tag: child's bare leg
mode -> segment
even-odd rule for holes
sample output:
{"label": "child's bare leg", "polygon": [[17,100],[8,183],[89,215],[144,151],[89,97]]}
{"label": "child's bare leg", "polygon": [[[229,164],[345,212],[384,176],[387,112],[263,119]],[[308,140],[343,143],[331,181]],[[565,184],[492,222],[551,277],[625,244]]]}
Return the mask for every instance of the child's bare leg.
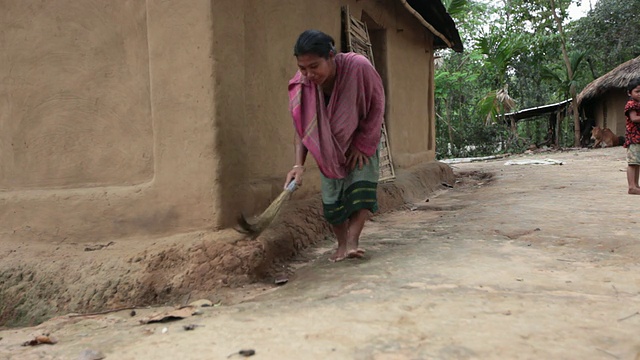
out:
{"label": "child's bare leg", "polygon": [[627,173],[628,189],[628,194],[640,195],[640,188],[638,182],[640,175],[640,166],[636,165],[628,165]]}

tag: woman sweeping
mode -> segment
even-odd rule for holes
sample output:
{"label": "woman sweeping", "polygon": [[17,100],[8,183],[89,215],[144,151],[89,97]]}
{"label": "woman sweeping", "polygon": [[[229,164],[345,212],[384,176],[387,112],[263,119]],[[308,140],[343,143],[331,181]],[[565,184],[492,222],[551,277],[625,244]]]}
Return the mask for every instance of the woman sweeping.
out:
{"label": "woman sweeping", "polygon": [[332,226],[338,242],[337,251],[330,257],[330,261],[339,261],[348,258],[362,258],[364,251],[358,247],[360,235],[366,221],[377,209],[377,199],[376,194],[379,175],[379,163],[378,150],[385,107],[385,96],[381,78],[372,65],[364,56],[353,53],[336,53],[333,39],[325,33],[315,30],[307,30],[300,35],[294,47],[294,52],[299,70],[289,83],[290,108],[296,133],[295,146],[295,164],[286,176],[285,187],[294,178],[299,186],[305,170],[304,166],[308,151],[314,157],[321,173],[321,185],[324,217]]}

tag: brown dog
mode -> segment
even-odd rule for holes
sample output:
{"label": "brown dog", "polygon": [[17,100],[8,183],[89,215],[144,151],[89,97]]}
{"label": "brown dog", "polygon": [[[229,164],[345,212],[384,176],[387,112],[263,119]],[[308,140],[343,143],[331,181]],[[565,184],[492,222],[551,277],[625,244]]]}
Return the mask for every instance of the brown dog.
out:
{"label": "brown dog", "polygon": [[593,148],[602,147],[611,147],[620,145],[620,141],[619,137],[614,134],[610,129],[606,128],[602,129],[598,126],[592,128],[592,134],[591,139],[595,141]]}

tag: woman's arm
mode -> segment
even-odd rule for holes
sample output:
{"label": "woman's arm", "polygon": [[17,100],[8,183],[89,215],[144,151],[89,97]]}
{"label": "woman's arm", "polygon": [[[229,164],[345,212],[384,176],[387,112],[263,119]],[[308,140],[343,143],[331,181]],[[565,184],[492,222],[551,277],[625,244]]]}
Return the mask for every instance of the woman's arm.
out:
{"label": "woman's arm", "polygon": [[305,170],[304,166],[308,152],[307,148],[304,146],[296,131],[294,142],[295,163],[292,168],[287,175],[286,180],[284,185],[285,189],[292,180],[296,180],[296,186],[302,186],[302,176]]}
{"label": "woman's arm", "polygon": [[306,159],[308,151],[306,148],[302,143],[302,142],[297,133],[296,132],[294,141],[295,157],[295,165],[293,166],[299,166],[303,167],[306,161]]}

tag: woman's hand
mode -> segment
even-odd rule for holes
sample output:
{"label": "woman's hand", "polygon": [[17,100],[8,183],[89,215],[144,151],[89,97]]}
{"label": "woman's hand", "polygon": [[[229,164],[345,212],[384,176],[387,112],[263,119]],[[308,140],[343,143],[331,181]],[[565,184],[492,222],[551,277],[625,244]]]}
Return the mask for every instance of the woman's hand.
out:
{"label": "woman's hand", "polygon": [[352,144],[347,152],[347,163],[349,166],[350,170],[354,170],[357,165],[360,170],[364,165],[368,165],[369,161],[368,157],[359,150]]}
{"label": "woman's hand", "polygon": [[286,177],[286,182],[285,180],[284,188],[286,189],[289,184],[292,180],[296,180],[296,187],[300,187],[302,184],[302,178],[305,170],[304,166],[296,165],[295,165],[292,170],[289,171]]}

